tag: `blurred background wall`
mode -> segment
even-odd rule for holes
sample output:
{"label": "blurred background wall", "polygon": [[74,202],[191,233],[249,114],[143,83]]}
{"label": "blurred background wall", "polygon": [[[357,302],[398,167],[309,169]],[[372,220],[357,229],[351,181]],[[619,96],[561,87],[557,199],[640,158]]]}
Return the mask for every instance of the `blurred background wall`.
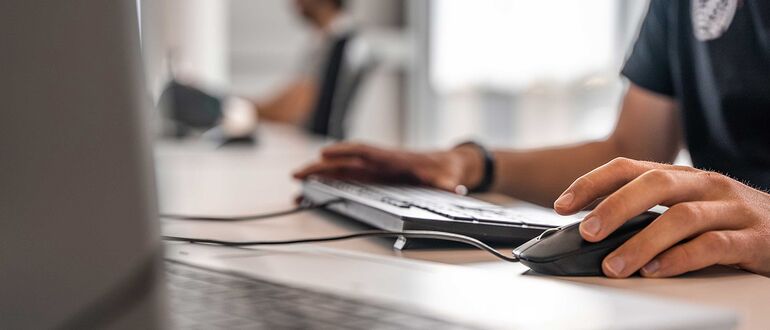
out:
{"label": "blurred background wall", "polygon": [[[568,0],[388,0],[348,0],[348,8],[380,64],[364,84],[354,101],[349,138],[385,145],[422,148],[445,147],[470,137],[496,146],[535,147],[602,137],[610,132],[617,114],[619,99],[624,87],[618,73],[646,8],[647,1],[597,0],[572,1]],[[312,37],[310,29],[294,14],[292,0],[154,0],[143,2],[143,26],[156,32],[144,44],[151,61],[148,72],[156,90],[172,67],[180,74],[217,90],[255,97],[268,95],[286,82],[301,63],[303,49]]]}
{"label": "blurred background wall", "polygon": [[[313,39],[312,30],[294,13],[292,0],[229,0],[229,45],[228,56],[230,63],[230,89],[241,95],[264,96],[280,88],[302,64],[302,55]],[[398,145],[402,142],[401,119],[405,111],[403,97],[405,54],[408,31],[404,19],[405,8],[403,0],[376,1],[365,0],[361,1],[348,1],[347,10],[360,27],[360,32],[372,47],[379,63],[374,72],[367,78],[354,102],[352,116],[349,122],[350,138],[388,145]]]}

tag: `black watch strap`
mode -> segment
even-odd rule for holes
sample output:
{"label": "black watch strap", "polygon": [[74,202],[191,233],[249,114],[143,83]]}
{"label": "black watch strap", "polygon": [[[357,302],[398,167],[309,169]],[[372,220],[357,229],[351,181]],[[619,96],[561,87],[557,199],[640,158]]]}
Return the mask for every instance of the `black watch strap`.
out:
{"label": "black watch strap", "polygon": [[495,162],[494,155],[486,148],[480,144],[473,141],[469,141],[460,144],[455,147],[456,148],[464,146],[472,146],[478,150],[483,157],[483,171],[482,178],[478,185],[474,187],[467,187],[470,193],[477,193],[486,192],[490,190],[494,182],[495,174]]}

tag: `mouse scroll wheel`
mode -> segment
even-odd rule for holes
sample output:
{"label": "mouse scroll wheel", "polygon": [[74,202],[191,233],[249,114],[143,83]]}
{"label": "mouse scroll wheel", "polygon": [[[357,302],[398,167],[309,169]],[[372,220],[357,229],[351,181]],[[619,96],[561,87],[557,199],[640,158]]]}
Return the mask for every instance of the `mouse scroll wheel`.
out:
{"label": "mouse scroll wheel", "polygon": [[544,231],[538,236],[537,235],[537,240],[539,240],[551,235],[558,231],[559,231],[563,228],[559,227],[554,227],[556,228],[550,228]]}

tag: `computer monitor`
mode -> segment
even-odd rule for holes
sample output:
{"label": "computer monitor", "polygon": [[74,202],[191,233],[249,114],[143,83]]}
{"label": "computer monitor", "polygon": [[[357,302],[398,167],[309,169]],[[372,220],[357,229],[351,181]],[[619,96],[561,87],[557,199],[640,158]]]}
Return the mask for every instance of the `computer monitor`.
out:
{"label": "computer monitor", "polygon": [[58,1],[3,0],[0,6],[0,166],[0,329],[107,328],[146,329],[162,327],[157,271],[162,252],[158,234],[152,163],[145,122],[149,100],[142,76],[136,2],[132,0],[116,1],[92,0]]}

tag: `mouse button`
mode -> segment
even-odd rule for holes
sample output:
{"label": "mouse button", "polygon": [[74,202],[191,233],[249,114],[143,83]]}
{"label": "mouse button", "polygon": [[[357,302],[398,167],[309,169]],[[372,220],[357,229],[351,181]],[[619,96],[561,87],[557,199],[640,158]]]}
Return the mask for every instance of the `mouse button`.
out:
{"label": "mouse button", "polygon": [[550,235],[540,240],[534,239],[526,243],[521,248],[521,258],[530,260],[534,262],[549,262],[561,258],[582,248],[584,242],[575,228],[571,227],[565,227],[565,228]]}
{"label": "mouse button", "polygon": [[[526,251],[533,246],[537,244],[542,240],[559,231],[564,229],[564,225],[563,227],[555,227],[546,229],[537,236],[522,244],[514,249],[513,252],[514,256],[521,259],[522,258],[526,258],[525,252]],[[524,257],[521,255],[525,255]]]}
{"label": "mouse button", "polygon": [[526,259],[528,258],[528,254],[527,252],[530,248],[539,243],[540,240],[536,237],[535,237],[524,243],[515,248],[512,252],[514,256],[520,259]]}
{"label": "mouse button", "polygon": [[558,231],[562,230],[562,227],[553,227],[555,228],[551,228],[547,229],[541,233],[541,234],[536,237],[536,240],[540,240],[553,234]]}

